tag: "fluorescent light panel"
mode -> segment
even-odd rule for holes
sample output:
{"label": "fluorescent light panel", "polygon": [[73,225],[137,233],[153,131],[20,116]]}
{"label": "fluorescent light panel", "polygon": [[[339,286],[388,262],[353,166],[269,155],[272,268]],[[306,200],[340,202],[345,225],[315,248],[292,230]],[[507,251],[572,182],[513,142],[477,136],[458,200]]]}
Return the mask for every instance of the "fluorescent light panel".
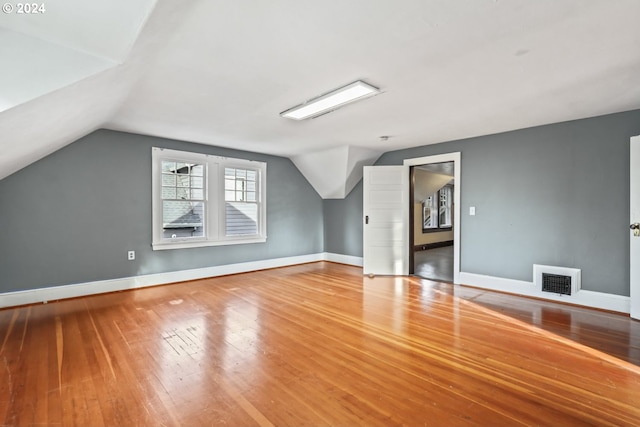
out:
{"label": "fluorescent light panel", "polygon": [[280,113],[282,117],[299,120],[315,117],[321,114],[334,110],[350,103],[376,95],[380,93],[379,89],[361,81],[357,81],[306,102],[305,103]]}

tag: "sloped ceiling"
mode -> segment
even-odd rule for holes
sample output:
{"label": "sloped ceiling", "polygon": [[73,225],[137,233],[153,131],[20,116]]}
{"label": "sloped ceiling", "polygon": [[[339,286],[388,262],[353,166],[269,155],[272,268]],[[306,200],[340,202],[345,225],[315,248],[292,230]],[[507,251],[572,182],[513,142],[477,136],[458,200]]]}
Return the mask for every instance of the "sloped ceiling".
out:
{"label": "sloped ceiling", "polygon": [[415,168],[415,173],[414,198],[415,203],[422,203],[430,196],[431,196],[447,184],[452,182],[453,180],[451,175],[432,172],[428,170]]}
{"label": "sloped ceiling", "polygon": [[[640,108],[640,25],[640,2],[636,0],[465,0],[339,1],[252,0],[232,1],[194,0],[58,0],[46,3],[46,13],[32,15],[0,14],[0,179],[100,127],[291,157],[323,198],[345,197],[363,164],[370,164],[383,152],[403,148]],[[312,120],[296,122],[279,117],[280,112],[359,78],[383,90],[382,94]]]}

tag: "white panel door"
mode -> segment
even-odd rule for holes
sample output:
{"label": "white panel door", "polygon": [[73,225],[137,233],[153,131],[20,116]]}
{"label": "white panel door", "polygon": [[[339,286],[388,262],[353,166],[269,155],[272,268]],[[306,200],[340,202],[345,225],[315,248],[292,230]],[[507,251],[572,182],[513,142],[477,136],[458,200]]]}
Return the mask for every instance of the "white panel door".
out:
{"label": "white panel door", "polygon": [[[635,223],[640,228],[640,136],[631,138],[630,149],[630,223],[633,227]],[[630,240],[630,313],[631,317],[640,320],[640,236],[635,236],[632,228]]]}
{"label": "white panel door", "polygon": [[393,275],[408,275],[409,267],[409,241],[408,237],[409,207],[409,173],[408,166],[365,166],[363,172],[363,270],[364,274]]}

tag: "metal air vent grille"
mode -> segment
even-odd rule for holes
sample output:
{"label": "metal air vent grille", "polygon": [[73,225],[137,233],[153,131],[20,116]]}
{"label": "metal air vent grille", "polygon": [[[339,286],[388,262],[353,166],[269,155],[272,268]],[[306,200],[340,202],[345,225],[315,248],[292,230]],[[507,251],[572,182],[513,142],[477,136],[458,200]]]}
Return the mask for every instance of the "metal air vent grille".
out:
{"label": "metal air vent grille", "polygon": [[561,275],[558,274],[542,273],[542,291],[554,293],[558,294],[571,295],[571,276]]}

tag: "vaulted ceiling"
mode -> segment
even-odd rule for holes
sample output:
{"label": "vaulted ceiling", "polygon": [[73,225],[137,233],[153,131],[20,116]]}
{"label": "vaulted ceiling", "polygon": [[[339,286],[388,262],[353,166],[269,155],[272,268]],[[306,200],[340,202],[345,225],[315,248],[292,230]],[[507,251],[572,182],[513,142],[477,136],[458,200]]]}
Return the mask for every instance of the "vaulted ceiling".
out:
{"label": "vaulted ceiling", "polygon": [[[385,151],[640,108],[640,1],[634,0],[397,0],[327,0],[312,2],[289,0],[90,0],[58,0],[46,2],[43,14],[0,13],[0,180],[99,127],[290,157],[323,198],[343,198],[358,180],[361,165],[373,163]],[[359,78],[381,89],[384,93],[312,120],[297,122],[282,118],[278,113]]]}

